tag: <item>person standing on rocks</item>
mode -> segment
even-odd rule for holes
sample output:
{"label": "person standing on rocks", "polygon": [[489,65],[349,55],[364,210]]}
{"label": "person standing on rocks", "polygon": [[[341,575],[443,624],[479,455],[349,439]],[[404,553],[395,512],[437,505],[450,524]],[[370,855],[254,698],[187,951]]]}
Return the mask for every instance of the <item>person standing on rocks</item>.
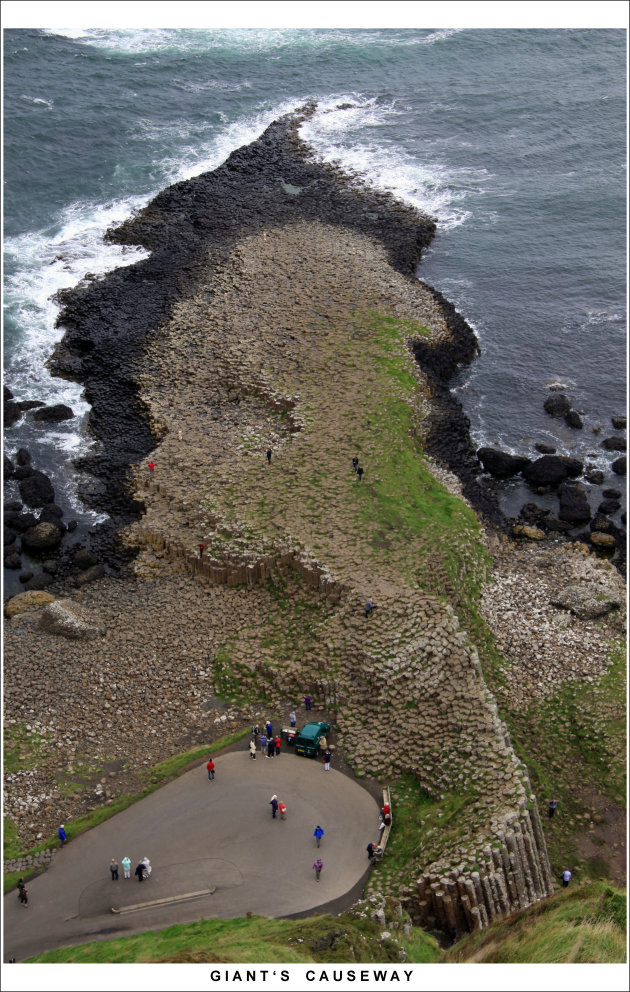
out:
{"label": "person standing on rocks", "polygon": [[323,861],[319,858],[313,863],[313,868],[315,872],[316,881],[319,882],[321,872],[323,868]]}
{"label": "person standing on rocks", "polygon": [[214,780],[215,774],[215,764],[211,757],[206,766],[208,774],[208,780]]}
{"label": "person standing on rocks", "polygon": [[111,874],[112,881],[114,880],[118,880],[119,876],[119,867],[118,863],[115,858],[112,858],[109,867]]}
{"label": "person standing on rocks", "polygon": [[311,711],[311,696],[307,694],[304,697],[305,708],[306,712]]}
{"label": "person standing on rocks", "polygon": [[269,465],[271,463],[272,453],[272,449],[268,448],[266,452],[266,456]]}
{"label": "person standing on rocks", "polygon": [[58,831],[58,837],[60,841],[60,846],[63,847],[66,841],[67,837],[64,827],[64,824],[61,824]]}
{"label": "person standing on rocks", "polygon": [[129,879],[130,877],[131,860],[126,856],[124,856],[121,862],[124,874],[124,879]]}
{"label": "person standing on rocks", "polygon": [[199,552],[199,556],[200,560],[203,556],[203,553],[205,549],[205,545],[203,542],[199,542],[198,546]]}
{"label": "person standing on rocks", "polygon": [[549,819],[553,818],[553,817],[558,806],[558,801],[551,798],[548,802],[548,815]]}
{"label": "person standing on rocks", "polygon": [[293,711],[289,714],[290,726],[291,728],[295,728],[297,720],[295,711]]}
{"label": "person standing on rocks", "polygon": [[272,818],[276,818],[276,814],[278,810],[279,805],[277,795],[272,795],[269,805],[270,804],[272,808]]}
{"label": "person standing on rocks", "polygon": [[256,749],[257,751],[255,739],[254,741],[253,737],[250,741],[249,747],[250,757],[255,760],[256,758]]}
{"label": "person standing on rocks", "polygon": [[572,872],[567,869],[562,872],[562,883],[563,887],[568,887]]}

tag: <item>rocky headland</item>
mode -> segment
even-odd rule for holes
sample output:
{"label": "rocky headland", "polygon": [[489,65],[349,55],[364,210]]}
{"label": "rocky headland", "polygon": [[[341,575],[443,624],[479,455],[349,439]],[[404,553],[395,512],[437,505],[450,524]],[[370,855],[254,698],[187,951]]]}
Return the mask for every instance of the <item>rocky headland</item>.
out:
{"label": "rocky headland", "polygon": [[[273,710],[283,718],[307,691],[334,725],[336,746],[357,775],[392,780],[412,774],[433,805],[426,830],[396,885],[412,917],[423,925],[472,930],[550,894],[554,884],[536,797],[500,712],[546,696],[566,682],[604,678],[623,632],[625,585],[616,567],[583,544],[559,543],[563,534],[547,532],[515,545],[506,537],[495,482],[482,474],[461,409],[448,390],[448,379],[478,351],[475,336],[451,305],[412,275],[435,230],[434,222],[311,157],[297,130],[312,106],[272,124],[257,142],[232,154],[220,169],[167,189],[108,238],[150,249],[150,258],[63,293],[60,321],[66,332],[50,363],[55,373],[83,384],[99,449],[81,462],[92,481],[82,494],[88,505],[111,515],[88,549],[68,548],[67,562],[45,587],[9,601],[5,626],[6,725],[38,751],[36,765],[6,775],[6,810],[26,847],[67,819],[140,785],[145,768]],[[486,670],[483,626],[509,664],[499,679]],[[355,455],[364,471],[362,479],[351,467]],[[365,617],[367,598],[377,607]]]}

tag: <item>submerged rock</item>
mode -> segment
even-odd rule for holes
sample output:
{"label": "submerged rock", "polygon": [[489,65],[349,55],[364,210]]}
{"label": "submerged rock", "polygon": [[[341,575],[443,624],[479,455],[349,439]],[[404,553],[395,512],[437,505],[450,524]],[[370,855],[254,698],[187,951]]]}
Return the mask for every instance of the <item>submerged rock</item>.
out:
{"label": "submerged rock", "polygon": [[583,463],[578,459],[565,456],[551,455],[545,455],[532,462],[523,469],[523,475],[532,487],[557,486],[568,478],[575,478],[583,472]]}
{"label": "submerged rock", "polygon": [[498,449],[487,447],[482,447],[477,452],[477,456],[481,462],[485,470],[497,478],[506,478],[518,474],[532,461],[527,457],[511,455]]}

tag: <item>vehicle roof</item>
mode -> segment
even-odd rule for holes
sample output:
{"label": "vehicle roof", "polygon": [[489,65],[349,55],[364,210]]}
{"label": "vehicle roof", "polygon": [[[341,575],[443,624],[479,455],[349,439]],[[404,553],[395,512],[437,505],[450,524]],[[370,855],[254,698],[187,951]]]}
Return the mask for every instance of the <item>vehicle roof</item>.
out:
{"label": "vehicle roof", "polygon": [[299,734],[300,737],[315,738],[321,731],[328,732],[330,729],[330,725],[323,721],[313,721],[306,724]]}

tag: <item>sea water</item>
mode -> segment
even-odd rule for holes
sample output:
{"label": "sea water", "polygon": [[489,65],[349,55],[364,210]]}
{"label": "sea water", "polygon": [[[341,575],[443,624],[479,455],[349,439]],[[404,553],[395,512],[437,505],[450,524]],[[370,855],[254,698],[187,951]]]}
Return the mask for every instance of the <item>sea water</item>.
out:
{"label": "sea water", "polygon": [[[216,167],[235,149],[255,139],[272,120],[312,99],[319,109],[300,131],[320,159],[335,162],[438,219],[438,234],[416,273],[454,302],[478,334],[482,355],[451,384],[470,419],[473,441],[532,456],[541,440],[605,470],[607,484],[625,490],[625,481],[609,473],[614,455],[600,449],[601,438],[614,433],[609,417],[625,413],[625,113],[625,32],[613,30],[6,30],[4,33],[5,253],[4,380],[17,399],[69,404],[78,416],[54,427],[31,425],[27,416],[5,433],[6,453],[26,445],[36,467],[51,475],[59,504],[85,528],[99,519],[80,504],[73,458],[89,450],[88,408],[79,386],[48,375],[46,361],[63,330],[55,327],[58,309],[52,298],[57,290],[145,256],[142,251],[105,244],[103,233],[143,206],[166,185]],[[584,422],[584,431],[572,430],[542,411],[550,382],[561,381]],[[528,496],[520,483],[507,488],[506,510],[516,513]]]}

